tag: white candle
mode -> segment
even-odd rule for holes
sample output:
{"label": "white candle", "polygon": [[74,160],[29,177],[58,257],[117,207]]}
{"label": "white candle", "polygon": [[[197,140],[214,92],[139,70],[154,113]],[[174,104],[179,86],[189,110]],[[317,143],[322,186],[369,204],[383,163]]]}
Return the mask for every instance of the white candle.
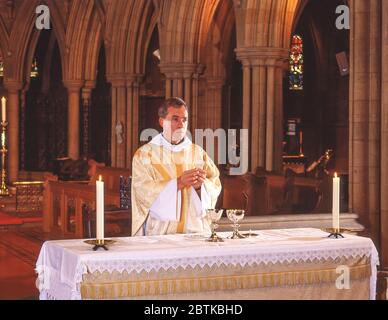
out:
{"label": "white candle", "polygon": [[333,179],[333,202],[332,206],[333,224],[333,228],[337,230],[339,230],[340,226],[339,216],[340,210],[340,179],[337,175],[337,173],[335,173],[335,175]]}
{"label": "white candle", "polygon": [[99,176],[99,181],[96,181],[96,236],[97,240],[103,240],[104,238],[104,183],[101,176]]}
{"label": "white candle", "polygon": [[1,121],[4,122],[6,121],[6,98],[4,97],[3,96],[1,100],[2,104],[2,116]]}

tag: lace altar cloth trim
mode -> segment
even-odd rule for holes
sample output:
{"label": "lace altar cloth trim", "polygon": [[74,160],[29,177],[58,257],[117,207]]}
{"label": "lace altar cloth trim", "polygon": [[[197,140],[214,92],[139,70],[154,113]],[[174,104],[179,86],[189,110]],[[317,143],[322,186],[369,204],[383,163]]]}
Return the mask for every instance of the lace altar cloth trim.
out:
{"label": "lace altar cloth trim", "polygon": [[[242,266],[262,263],[271,264],[286,262],[304,262],[318,260],[336,259],[342,257],[347,258],[368,257],[371,261],[370,298],[374,299],[376,291],[378,253],[371,239],[347,234],[344,239],[327,239],[327,233],[318,229],[304,228],[300,229],[268,230],[254,231],[258,236],[247,239],[237,240],[229,240],[219,243],[209,243],[205,241],[206,237],[202,235],[176,235],[124,238],[114,239],[118,241],[106,251],[93,252],[90,246],[79,240],[48,241],[43,244],[36,266],[40,288],[40,299],[81,299],[80,286],[83,275],[89,272],[133,272],[152,271],[192,267],[216,266],[225,265]],[[225,238],[231,234],[226,232],[219,235]]]}

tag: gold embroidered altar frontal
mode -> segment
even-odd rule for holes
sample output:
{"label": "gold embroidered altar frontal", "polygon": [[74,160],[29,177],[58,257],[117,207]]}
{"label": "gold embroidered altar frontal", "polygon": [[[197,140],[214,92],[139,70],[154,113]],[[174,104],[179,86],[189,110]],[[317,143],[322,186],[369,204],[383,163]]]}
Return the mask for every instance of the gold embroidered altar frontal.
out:
{"label": "gold embroidered altar frontal", "polygon": [[[365,258],[357,259],[342,259],[301,263],[279,263],[268,265],[261,264],[247,267],[223,265],[219,267],[201,267],[153,272],[132,273],[122,272],[105,273],[96,272],[84,275],[81,287],[82,299],[337,299],[369,299],[371,268],[369,259]],[[336,270],[341,264],[349,267],[350,288],[337,287],[336,282],[340,275]]]}

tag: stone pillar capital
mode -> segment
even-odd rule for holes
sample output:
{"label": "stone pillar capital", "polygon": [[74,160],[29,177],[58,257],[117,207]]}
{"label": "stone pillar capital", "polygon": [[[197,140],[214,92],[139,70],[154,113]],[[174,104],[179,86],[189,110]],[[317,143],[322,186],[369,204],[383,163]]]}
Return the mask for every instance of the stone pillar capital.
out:
{"label": "stone pillar capital", "polygon": [[126,77],[124,73],[116,73],[112,74],[107,74],[107,79],[112,85],[112,87],[116,88],[125,87],[126,85]]}
{"label": "stone pillar capital", "polygon": [[86,80],[83,87],[83,90],[90,90],[90,91],[94,89],[96,85],[96,81],[94,80]]}
{"label": "stone pillar capital", "polygon": [[284,61],[289,59],[289,49],[270,47],[242,47],[235,50],[237,57],[242,63],[244,67],[249,66],[270,66],[281,67]]}
{"label": "stone pillar capital", "polygon": [[76,92],[80,90],[84,85],[85,81],[81,80],[64,80],[63,82],[65,87],[67,88],[69,92]]}
{"label": "stone pillar capital", "polygon": [[207,87],[211,89],[218,89],[222,88],[222,87],[225,83],[225,78],[207,78],[206,81]]}
{"label": "stone pillar capital", "polygon": [[126,86],[129,87],[136,86],[134,87],[139,86],[139,85],[141,81],[144,76],[143,74],[131,74],[126,76]]}
{"label": "stone pillar capital", "polygon": [[195,73],[196,73],[198,68],[198,64],[182,63],[161,63],[159,66],[162,73],[165,74],[168,79],[188,79],[192,78]]}

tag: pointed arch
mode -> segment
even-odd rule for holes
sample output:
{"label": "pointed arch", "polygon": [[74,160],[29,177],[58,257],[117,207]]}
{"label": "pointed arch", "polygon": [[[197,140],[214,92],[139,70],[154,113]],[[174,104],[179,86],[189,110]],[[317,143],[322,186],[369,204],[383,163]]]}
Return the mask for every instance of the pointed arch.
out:
{"label": "pointed arch", "polygon": [[[32,56],[34,51],[41,31],[35,28],[36,14],[34,9],[41,2],[37,0],[32,0],[27,2],[22,2],[16,13],[15,22],[10,34],[7,46],[10,55],[5,55],[5,79],[19,82],[23,82],[26,76],[26,64],[29,64],[32,60]],[[49,6],[51,19],[50,20],[53,30],[58,41],[62,62],[62,67],[64,67],[66,61],[63,46],[64,32],[63,21],[57,7],[53,1],[47,1],[47,5]],[[2,29],[0,21],[0,30]],[[2,32],[0,32],[0,37],[2,36]]]}
{"label": "pointed arch", "polygon": [[106,28],[105,40],[107,45],[107,55],[108,65],[107,71],[111,79],[115,74],[115,78],[120,77],[125,78],[125,74],[131,75],[144,73],[145,65],[146,52],[150,38],[155,27],[158,19],[155,11],[153,2],[145,0],[131,1],[118,0],[116,4],[107,7]]}
{"label": "pointed arch", "polygon": [[98,29],[96,30],[89,28],[90,25],[95,26],[90,22],[93,18],[93,14],[96,14],[95,10],[94,1],[74,0],[71,5],[69,19],[67,27],[68,32],[66,34],[66,47],[69,53],[68,67],[64,75],[64,80],[84,80],[85,78],[84,70],[87,47],[88,42],[87,37],[93,38]]}
{"label": "pointed arch", "polygon": [[[179,1],[165,0],[160,9],[160,21],[159,25],[160,31],[161,53],[164,58],[162,62],[166,64],[180,62],[190,64],[195,64],[199,62],[200,58],[200,47],[204,45],[208,29],[211,22],[211,18],[218,4],[219,0],[207,0],[193,1],[185,0]],[[179,21],[186,21],[187,23],[179,23]]]}
{"label": "pointed arch", "polygon": [[5,55],[8,53],[9,49],[9,36],[6,27],[4,23],[3,17],[0,14],[0,49],[4,60]]}
{"label": "pointed arch", "polygon": [[303,0],[278,0],[262,1],[250,0],[244,1],[234,0],[237,24],[238,44],[239,48],[257,47],[288,48],[290,41],[290,37],[297,11]]}
{"label": "pointed arch", "polygon": [[232,2],[230,1],[216,1],[211,9],[206,19],[210,19],[210,23],[206,27],[206,31],[200,32],[207,35],[202,37],[203,44],[199,44],[200,56],[200,62],[206,65],[206,74],[211,77],[216,78],[224,77],[225,73],[226,53],[229,52],[231,44],[231,34],[235,25],[235,17]]}
{"label": "pointed arch", "polygon": [[93,83],[96,81],[96,75],[98,63],[101,47],[103,44],[103,37],[102,30],[103,26],[101,22],[101,16],[94,14],[91,19],[90,22],[87,40],[85,51],[85,57],[84,62],[85,60],[84,71],[84,79]]}

